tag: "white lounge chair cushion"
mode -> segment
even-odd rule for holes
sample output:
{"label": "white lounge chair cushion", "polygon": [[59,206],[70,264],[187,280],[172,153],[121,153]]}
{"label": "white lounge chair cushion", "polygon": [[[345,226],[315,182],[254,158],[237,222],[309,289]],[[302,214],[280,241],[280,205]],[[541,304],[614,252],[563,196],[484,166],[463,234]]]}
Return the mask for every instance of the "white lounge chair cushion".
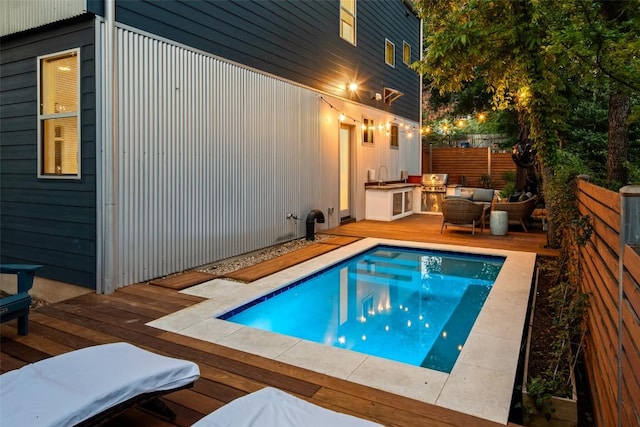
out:
{"label": "white lounge chair cushion", "polygon": [[0,375],[0,426],[71,426],[141,394],[174,389],[188,385],[199,377],[199,367],[193,362],[162,356],[125,343],[116,343],[89,347],[46,359]]}
{"label": "white lounge chair cushion", "polygon": [[195,423],[192,427],[309,427],[371,427],[375,426],[382,427],[379,424],[323,408],[274,388],[267,387],[237,399],[213,412]]}

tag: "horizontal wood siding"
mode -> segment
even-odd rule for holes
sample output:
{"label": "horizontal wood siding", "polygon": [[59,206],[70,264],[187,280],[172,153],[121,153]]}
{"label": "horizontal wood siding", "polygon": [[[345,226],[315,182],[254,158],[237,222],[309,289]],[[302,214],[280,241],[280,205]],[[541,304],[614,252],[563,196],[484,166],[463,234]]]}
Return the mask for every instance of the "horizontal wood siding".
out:
{"label": "horizontal wood siding", "polygon": [[[412,61],[419,59],[420,41],[420,21],[400,0],[388,1],[357,1],[357,47],[339,37],[339,1],[197,1],[136,1],[116,1],[116,18],[117,22],[214,54],[226,59],[338,96],[379,108],[415,121],[419,121],[420,77],[402,62],[403,40],[412,46]],[[390,106],[382,102],[373,100],[371,94],[382,93],[385,86],[399,90],[405,94]],[[391,40],[396,46],[395,69],[385,64],[384,54],[385,38]],[[344,84],[357,81],[361,88],[354,95],[344,90]]]}
{"label": "horizontal wood siding", "polygon": [[[28,263],[45,265],[38,272],[38,276],[91,288],[95,287],[96,260],[95,157],[96,150],[95,141],[94,29],[92,18],[88,20],[41,32],[34,32],[19,38],[3,39],[0,58],[0,136],[0,251],[1,261],[7,263]],[[82,81],[81,86],[82,180],[50,180],[37,178],[37,56],[79,47],[81,50]]]}
{"label": "horizontal wood siding", "polygon": [[[491,151],[487,148],[433,147],[430,154],[428,146],[423,151],[423,173],[445,173],[449,175],[449,184],[463,184],[466,178],[465,186],[474,187],[483,187],[482,176],[490,175],[492,188],[499,190],[505,186],[504,173],[508,171],[515,172],[516,168],[510,153]],[[431,170],[428,169],[431,163]]]}
{"label": "horizontal wood siding", "polygon": [[[640,324],[640,256],[630,245],[625,246],[623,259],[619,260],[621,198],[619,194],[583,181],[579,184],[578,197],[580,213],[592,219],[594,233],[590,241],[580,252],[580,263],[583,274],[582,283],[583,291],[589,294],[589,302],[585,356],[591,389],[595,419],[598,425],[639,425],[640,405],[636,397],[640,394]],[[622,270],[623,298],[620,302],[620,274]],[[622,330],[618,329],[621,316]],[[621,368],[621,384],[618,375]],[[621,342],[622,354],[618,351]],[[621,398],[620,412],[618,407]]]}

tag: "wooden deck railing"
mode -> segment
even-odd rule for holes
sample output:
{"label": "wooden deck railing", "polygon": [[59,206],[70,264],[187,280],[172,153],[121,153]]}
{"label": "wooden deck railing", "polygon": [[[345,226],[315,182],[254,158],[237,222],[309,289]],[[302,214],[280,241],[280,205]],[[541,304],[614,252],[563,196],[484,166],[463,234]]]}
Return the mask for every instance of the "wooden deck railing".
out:
{"label": "wooden deck railing", "polygon": [[582,285],[583,291],[589,293],[589,302],[585,356],[592,397],[595,420],[599,426],[623,426],[640,425],[640,375],[640,256],[638,249],[640,230],[640,186],[626,187],[615,193],[581,180],[578,186],[578,197],[580,212],[592,218],[594,231],[591,241],[581,250],[580,259],[583,274]]}

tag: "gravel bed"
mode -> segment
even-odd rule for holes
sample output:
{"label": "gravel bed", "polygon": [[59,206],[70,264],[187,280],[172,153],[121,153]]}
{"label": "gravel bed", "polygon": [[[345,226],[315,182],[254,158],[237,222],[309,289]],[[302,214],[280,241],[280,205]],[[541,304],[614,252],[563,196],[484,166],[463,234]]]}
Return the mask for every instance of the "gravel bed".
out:
{"label": "gravel bed", "polygon": [[316,234],[316,241],[309,241],[304,238],[294,240],[249,253],[233,257],[213,263],[198,269],[199,271],[219,276],[271,259],[302,248],[316,244],[335,236],[323,234]]}

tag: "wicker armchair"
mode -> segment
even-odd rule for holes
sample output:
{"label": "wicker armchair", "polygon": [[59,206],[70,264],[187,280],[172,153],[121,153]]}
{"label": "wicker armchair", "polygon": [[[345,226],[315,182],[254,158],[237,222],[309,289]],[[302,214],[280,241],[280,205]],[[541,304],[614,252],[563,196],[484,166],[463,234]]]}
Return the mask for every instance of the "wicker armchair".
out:
{"label": "wicker armchair", "polygon": [[442,217],[441,234],[448,225],[465,226],[470,226],[472,229],[472,234],[475,234],[475,230],[476,224],[480,223],[482,231],[484,228],[484,215],[485,207],[483,203],[478,203],[465,199],[453,198],[451,199],[445,199],[442,203]]}
{"label": "wicker armchair", "polygon": [[537,204],[537,196],[534,196],[524,201],[518,202],[498,202],[493,205],[493,211],[506,211],[508,215],[509,224],[520,224],[523,228],[525,232],[528,232],[525,222],[532,214]]}

